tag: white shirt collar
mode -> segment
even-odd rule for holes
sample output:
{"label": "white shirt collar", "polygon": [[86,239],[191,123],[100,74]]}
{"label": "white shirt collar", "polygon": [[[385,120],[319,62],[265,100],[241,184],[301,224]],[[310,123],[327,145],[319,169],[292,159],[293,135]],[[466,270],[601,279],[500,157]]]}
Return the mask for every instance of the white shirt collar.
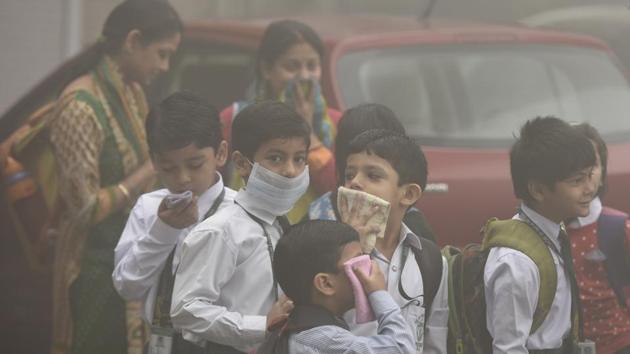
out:
{"label": "white shirt collar", "polygon": [[406,241],[408,245],[418,249],[422,251],[422,245],[419,239],[420,236],[416,235],[403,223],[401,224],[400,239],[400,243],[404,242]]}
{"label": "white shirt collar", "polygon": [[579,217],[571,222],[567,225],[569,228],[576,229],[588,225],[595,223],[598,220],[603,208],[602,203],[599,197],[595,197],[591,202],[589,208],[589,214],[584,217]]}
{"label": "white shirt collar", "polygon": [[537,225],[554,244],[560,250],[560,244],[558,238],[561,226],[560,224],[553,221],[543,216],[531,208],[529,208],[525,203],[521,203],[521,210],[530,218],[533,223]]}
{"label": "white shirt collar", "polygon": [[[416,236],[403,222],[401,228],[399,235],[399,241],[396,250],[400,249],[404,246],[405,242],[410,246],[418,249],[422,251],[422,246],[418,236]],[[381,252],[375,248],[371,251],[375,254],[384,259],[385,258]]]}
{"label": "white shirt collar", "polygon": [[224,188],[224,184],[220,173],[216,172],[217,180],[214,184],[199,196],[198,201],[198,213],[199,221],[203,221],[205,215],[211,207]]}

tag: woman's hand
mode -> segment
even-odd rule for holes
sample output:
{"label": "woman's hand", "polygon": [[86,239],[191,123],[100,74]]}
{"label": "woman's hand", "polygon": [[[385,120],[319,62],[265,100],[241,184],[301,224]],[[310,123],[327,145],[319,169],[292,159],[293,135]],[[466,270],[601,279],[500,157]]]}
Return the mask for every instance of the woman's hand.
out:
{"label": "woman's hand", "polygon": [[153,182],[156,176],[156,172],[153,165],[152,161],[150,159],[146,161],[129,176],[124,180],[120,184],[131,194],[130,199],[135,199],[131,197],[142,192],[149,184]]}
{"label": "woman's hand", "polygon": [[293,104],[297,113],[301,115],[313,130],[313,123],[315,107],[314,85],[312,81],[308,80],[296,80],[292,86],[293,92]]}

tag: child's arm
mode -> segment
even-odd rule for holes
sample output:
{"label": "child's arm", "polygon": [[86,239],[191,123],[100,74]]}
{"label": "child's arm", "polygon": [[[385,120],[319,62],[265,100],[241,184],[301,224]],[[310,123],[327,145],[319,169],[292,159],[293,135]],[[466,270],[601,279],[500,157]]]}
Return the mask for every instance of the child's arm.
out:
{"label": "child's arm", "polygon": [[402,315],[400,308],[392,298],[387,291],[384,277],[377,263],[372,259],[371,275],[364,274],[360,269],[354,269],[355,273],[362,284],[367,294],[378,324],[377,336],[364,337],[354,336],[353,342],[348,346],[349,350],[347,353],[381,353],[385,352],[406,353],[415,353],[416,349],[414,343],[413,337],[407,324]]}
{"label": "child's arm", "polygon": [[399,307],[386,290],[385,280],[378,265],[373,260],[371,274],[367,275],[355,268],[354,272],[364,288],[378,322],[378,330],[377,335],[367,337],[357,336],[348,331],[335,326],[321,326],[291,336],[289,347],[293,352],[308,353],[349,354],[415,354],[416,350],[410,329],[403,317]]}
{"label": "child's arm", "polygon": [[540,281],[537,267],[530,258],[520,252],[511,250],[504,254],[500,253],[505,248],[495,248],[490,251],[484,272],[484,279],[486,306],[487,326],[493,340],[493,353],[528,354],[526,344],[533,321],[534,312],[537,304]]}
{"label": "child's arm", "polygon": [[427,354],[432,353],[447,353],[448,319],[449,312],[448,303],[448,264],[445,258],[442,256],[442,276],[438,290],[435,295],[433,302],[426,318],[423,353]]}
{"label": "child's arm", "polygon": [[209,341],[233,347],[239,350],[246,352],[264,340],[266,330],[267,316],[247,315],[231,311],[227,308],[216,304],[226,283],[230,281],[236,269],[238,253],[237,247],[223,229],[202,224],[187,236],[182,246],[181,257],[176,276],[173,292],[171,307],[171,318],[174,327],[201,337]]}
{"label": "child's arm", "polygon": [[146,296],[150,288],[158,281],[159,275],[170,253],[177,243],[180,230],[175,229],[164,223],[158,217],[152,225],[148,225],[147,209],[146,205],[150,202],[145,195],[138,199],[130,214],[118,244],[115,249],[115,267],[112,277],[114,286],[119,294],[127,300],[142,299]]}

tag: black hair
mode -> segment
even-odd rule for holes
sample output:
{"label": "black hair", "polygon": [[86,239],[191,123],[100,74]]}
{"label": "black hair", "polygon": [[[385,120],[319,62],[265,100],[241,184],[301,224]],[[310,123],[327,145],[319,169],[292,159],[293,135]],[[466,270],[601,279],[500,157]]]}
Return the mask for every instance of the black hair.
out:
{"label": "black hair", "polygon": [[339,262],[344,246],[355,241],[359,241],[359,236],[356,230],[347,224],[338,221],[322,220],[304,221],[293,226],[280,238],[274,251],[273,264],[273,273],[285,294],[297,304],[303,305],[313,303],[311,298],[313,279],[317,273],[339,273],[337,263]]}
{"label": "black hair", "polygon": [[345,111],[338,124],[337,129],[337,134],[335,142],[335,159],[338,182],[339,186],[343,184],[344,175],[348,154],[348,146],[351,140],[360,134],[368,130],[377,129],[389,130],[401,134],[405,134],[405,129],[398,119],[393,111],[385,105],[372,103],[367,103],[356,106]]}
{"label": "black hair", "polygon": [[81,55],[64,64],[65,74],[60,80],[64,82],[64,87],[73,80],[94,68],[105,54],[115,54],[121,47],[129,32],[133,30],[138,30],[145,45],[164,39],[172,35],[182,32],[183,26],[182,21],[172,6],[165,0],[126,0],[115,7],[108,16],[103,26],[100,39]]}
{"label": "black hair", "polygon": [[593,146],[586,136],[572,127],[566,122],[555,117],[538,117],[528,121],[522,126],[519,137],[513,145],[510,152],[510,164],[513,187],[516,197],[526,202],[534,201],[529,192],[528,184],[533,181],[539,182],[544,184],[553,190],[556,183],[567,178],[581,170],[595,165],[596,160]]}
{"label": "black hair", "polygon": [[188,91],[181,91],[172,94],[150,110],[145,124],[148,145],[152,154],[158,154],[177,149],[193,144],[198,148],[212,147],[216,154],[219,144],[223,141],[222,130],[218,110],[199,96]]}
{"label": "black hair", "polygon": [[606,143],[599,133],[597,129],[591,125],[587,123],[582,123],[573,127],[583,134],[596,145],[597,152],[600,158],[602,173],[602,184],[598,191],[598,195],[601,196],[606,192],[607,188],[607,171],[608,155],[608,151]]}
{"label": "black hair", "polygon": [[308,124],[298,113],[286,104],[276,101],[261,101],[252,104],[246,107],[236,115],[232,124],[232,131],[231,142],[233,151],[238,151],[252,161],[254,155],[261,145],[274,139],[287,138],[304,138],[307,150],[310,145],[310,138],[311,130]]}
{"label": "black hair", "polygon": [[293,20],[281,20],[270,23],[266,28],[257,51],[255,69],[257,78],[261,80],[262,76],[261,69],[261,65],[272,66],[279,57],[296,44],[303,43],[309,44],[317,53],[322,63],[324,56],[324,46],[320,38],[312,28],[304,23]]}
{"label": "black hair", "polygon": [[389,162],[393,169],[397,172],[399,178],[398,185],[410,183],[418,184],[424,190],[427,182],[428,166],[425,156],[419,145],[406,135],[386,130],[378,129],[380,130],[370,130],[360,134],[350,142],[348,150],[348,155],[365,152],[369,154],[375,155]]}

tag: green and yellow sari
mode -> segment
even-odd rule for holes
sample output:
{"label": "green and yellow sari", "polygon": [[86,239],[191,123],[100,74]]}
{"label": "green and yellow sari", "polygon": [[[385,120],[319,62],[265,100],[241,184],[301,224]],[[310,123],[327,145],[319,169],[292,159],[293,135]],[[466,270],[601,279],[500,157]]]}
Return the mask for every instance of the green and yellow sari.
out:
{"label": "green and yellow sari", "polygon": [[[147,112],[147,105],[142,88],[136,84],[125,83],[114,61],[105,57],[90,74],[93,85],[93,90],[78,89],[65,94],[58,100],[55,115],[50,124],[50,141],[53,146],[58,167],[60,196],[65,206],[59,236],[55,244],[53,291],[53,353],[128,353],[128,346],[142,349],[142,323],[139,316],[139,304],[126,304],[113,287],[111,277],[114,265],[114,250],[126,222],[130,205],[123,209],[114,207],[123,203],[117,200],[116,186],[148,159],[144,123]],[[140,337],[134,344],[133,335]]]}

